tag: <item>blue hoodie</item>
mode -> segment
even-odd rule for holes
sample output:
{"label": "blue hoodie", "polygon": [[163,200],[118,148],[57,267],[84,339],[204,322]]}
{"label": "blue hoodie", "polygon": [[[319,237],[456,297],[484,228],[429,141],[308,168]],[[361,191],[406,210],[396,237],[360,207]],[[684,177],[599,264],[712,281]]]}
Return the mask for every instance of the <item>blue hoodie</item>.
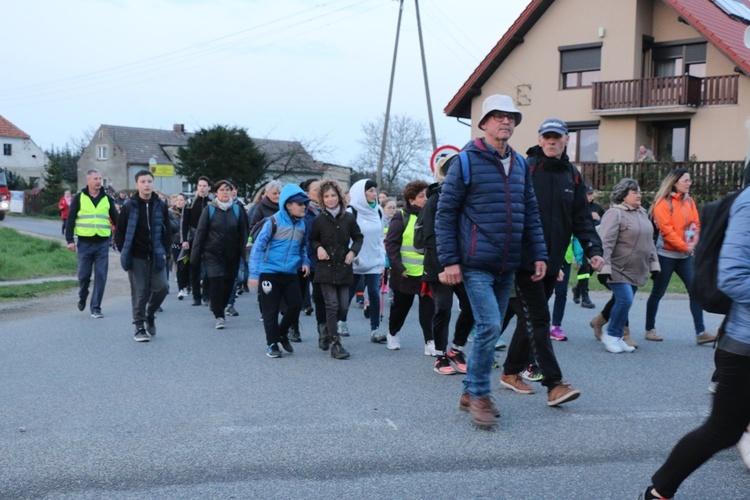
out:
{"label": "blue hoodie", "polygon": [[277,223],[276,232],[272,236],[272,222],[267,219],[253,244],[249,265],[249,279],[258,279],[261,273],[278,274],[296,274],[304,264],[309,267],[309,260],[306,249],[308,234],[304,218],[294,218],[287,212],[286,207],[287,200],[295,194],[308,195],[296,184],[287,184],[281,191],[279,201],[279,211],[274,214]]}

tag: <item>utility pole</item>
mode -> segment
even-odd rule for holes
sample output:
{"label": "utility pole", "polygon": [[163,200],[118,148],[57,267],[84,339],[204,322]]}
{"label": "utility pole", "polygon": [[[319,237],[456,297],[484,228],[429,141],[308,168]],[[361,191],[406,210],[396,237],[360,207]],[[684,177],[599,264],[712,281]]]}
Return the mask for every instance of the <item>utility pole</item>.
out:
{"label": "utility pole", "polygon": [[384,127],[377,170],[377,177],[376,181],[379,189],[382,189],[382,172],[385,153],[386,144],[391,104],[395,72],[401,23],[403,10],[403,0],[399,0],[399,11],[395,43],[390,80],[385,117],[384,120]]}
{"label": "utility pole", "polygon": [[435,132],[431,103],[425,54],[422,33],[420,15],[418,0],[415,0],[417,24],[420,45],[421,57],[426,98],[432,145],[433,150],[437,149],[436,137]]}

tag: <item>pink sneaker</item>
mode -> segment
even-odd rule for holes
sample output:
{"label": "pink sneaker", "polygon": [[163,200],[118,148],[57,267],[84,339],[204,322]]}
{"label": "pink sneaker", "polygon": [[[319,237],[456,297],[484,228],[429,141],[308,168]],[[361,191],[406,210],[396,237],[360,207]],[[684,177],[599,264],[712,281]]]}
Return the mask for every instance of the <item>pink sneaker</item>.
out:
{"label": "pink sneaker", "polygon": [[562,341],[566,341],[567,339],[560,326],[553,326],[550,330],[550,338],[553,340]]}

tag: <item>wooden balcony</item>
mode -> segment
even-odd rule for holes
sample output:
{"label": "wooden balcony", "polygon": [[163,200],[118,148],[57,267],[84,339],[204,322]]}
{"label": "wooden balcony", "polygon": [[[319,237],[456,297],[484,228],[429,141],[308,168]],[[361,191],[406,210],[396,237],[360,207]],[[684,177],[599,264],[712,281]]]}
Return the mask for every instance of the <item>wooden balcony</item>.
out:
{"label": "wooden balcony", "polygon": [[633,80],[625,80],[602,82],[594,82],[592,90],[592,109],[603,114],[614,114],[608,110],[624,112],[622,114],[633,114],[656,108],[662,109],[674,108],[678,111],[695,111],[690,109],[703,106],[729,104],[738,104],[739,74],[700,78],[691,76],[658,77]]}

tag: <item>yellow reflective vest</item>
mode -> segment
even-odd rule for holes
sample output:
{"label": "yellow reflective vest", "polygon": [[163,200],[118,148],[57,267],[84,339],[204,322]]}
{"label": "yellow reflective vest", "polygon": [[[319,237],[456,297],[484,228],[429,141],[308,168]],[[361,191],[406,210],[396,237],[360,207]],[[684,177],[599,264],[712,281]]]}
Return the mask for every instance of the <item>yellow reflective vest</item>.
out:
{"label": "yellow reflective vest", "polygon": [[111,224],[109,218],[109,212],[110,208],[109,197],[105,195],[96,207],[88,194],[81,192],[79,199],[80,206],[75,223],[74,233],[81,237],[92,237],[94,236],[107,237],[111,236]]}
{"label": "yellow reflective vest", "polygon": [[408,223],[407,223],[402,236],[402,242],[400,251],[402,263],[406,271],[406,275],[412,277],[422,277],[424,267],[423,265],[424,255],[418,252],[414,246],[414,235],[417,216],[413,214],[409,214],[402,210],[402,217],[408,217]]}

